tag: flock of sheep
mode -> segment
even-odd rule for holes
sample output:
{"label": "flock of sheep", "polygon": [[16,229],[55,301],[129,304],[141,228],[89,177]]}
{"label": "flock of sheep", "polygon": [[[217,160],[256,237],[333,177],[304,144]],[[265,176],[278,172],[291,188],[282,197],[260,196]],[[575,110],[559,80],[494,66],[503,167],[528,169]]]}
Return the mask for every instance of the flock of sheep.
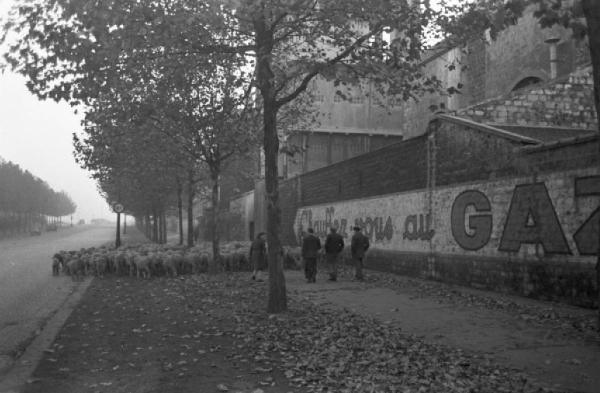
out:
{"label": "flock of sheep", "polygon": [[[188,248],[181,246],[150,244],[140,244],[114,249],[103,246],[82,249],[78,251],[60,251],[52,256],[52,271],[53,275],[67,274],[74,279],[80,279],[87,275],[92,275],[101,277],[107,274],[134,276],[138,278],[147,278],[161,276],[174,277],[183,274],[197,274],[207,272],[212,263],[212,255],[207,244]],[[251,271],[252,267],[248,257],[249,243],[245,242],[232,242],[221,247],[221,260],[217,269],[227,271]],[[298,268],[300,263],[299,250],[286,248],[282,252],[286,268]]]}

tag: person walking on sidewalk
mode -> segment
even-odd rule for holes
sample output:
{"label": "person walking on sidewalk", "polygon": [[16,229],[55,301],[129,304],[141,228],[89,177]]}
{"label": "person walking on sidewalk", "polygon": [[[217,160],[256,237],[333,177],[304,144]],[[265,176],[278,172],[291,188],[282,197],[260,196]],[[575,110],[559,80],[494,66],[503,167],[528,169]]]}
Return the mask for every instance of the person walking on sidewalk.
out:
{"label": "person walking on sidewalk", "polygon": [[329,281],[337,281],[337,262],[339,254],[343,249],[345,245],[342,236],[338,234],[335,227],[330,227],[330,233],[326,236],[325,247],[326,259],[329,270]]}
{"label": "person walking on sidewalk", "polygon": [[314,235],[314,230],[311,228],[307,228],[307,235],[303,238],[302,247],[302,256],[304,260],[305,266],[305,276],[308,283],[312,283],[316,282],[317,260],[318,252],[321,248],[321,243],[319,238]]}
{"label": "person walking on sidewalk", "polygon": [[250,249],[249,258],[252,264],[253,268],[253,272],[252,279],[255,280],[262,281],[260,275],[262,270],[266,269],[267,265],[267,254],[265,236],[266,238],[266,233],[262,232],[257,235],[256,239],[252,243]]}
{"label": "person walking on sidewalk", "polygon": [[362,270],[364,266],[364,257],[366,252],[370,246],[368,237],[361,233],[361,228],[357,226],[353,227],[354,233],[351,242],[351,250],[352,258],[354,262],[355,266],[355,279],[362,281],[364,278]]}

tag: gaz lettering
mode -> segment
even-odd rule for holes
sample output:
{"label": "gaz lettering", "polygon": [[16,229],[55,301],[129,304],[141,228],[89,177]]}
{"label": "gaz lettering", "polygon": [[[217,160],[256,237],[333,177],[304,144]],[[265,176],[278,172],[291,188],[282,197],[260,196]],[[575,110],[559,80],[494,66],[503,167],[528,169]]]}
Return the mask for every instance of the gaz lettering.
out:
{"label": "gaz lettering", "polygon": [[[518,185],[514,189],[499,245],[498,250],[508,252],[518,252],[522,244],[533,244],[542,246],[546,254],[572,254],[544,182]],[[465,250],[476,251],[487,245],[491,237],[493,226],[493,221],[490,202],[485,194],[477,190],[468,190],[458,195],[454,201],[451,212],[451,228],[454,239]],[[578,250],[581,255],[596,255],[598,248],[598,233],[600,225],[600,207],[591,214],[575,233],[573,237]],[[575,179],[575,198],[580,197],[600,195],[600,175]],[[468,215],[469,208],[475,212]]]}

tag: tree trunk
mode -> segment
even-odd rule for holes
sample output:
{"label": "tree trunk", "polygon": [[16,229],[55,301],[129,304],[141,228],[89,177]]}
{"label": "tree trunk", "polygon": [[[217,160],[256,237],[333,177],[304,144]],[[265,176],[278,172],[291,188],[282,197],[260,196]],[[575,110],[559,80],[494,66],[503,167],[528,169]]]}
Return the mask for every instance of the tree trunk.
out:
{"label": "tree trunk", "polygon": [[285,281],[282,259],[280,255],[281,244],[279,236],[280,230],[280,212],[278,194],[278,167],[279,141],[277,131],[277,118],[276,91],[273,85],[274,76],[271,65],[274,40],[273,32],[262,14],[254,22],[255,36],[257,52],[256,71],[258,88],[260,89],[263,102],[263,127],[264,134],[263,145],[265,156],[265,183],[266,189],[267,223],[266,227],[268,248],[269,289],[267,309],[267,313],[279,313],[287,310],[287,301]]}
{"label": "tree trunk", "polygon": [[116,235],[115,246],[115,248],[119,248],[121,245],[120,226],[120,213],[117,213]]}
{"label": "tree trunk", "polygon": [[163,232],[162,230],[163,236],[162,243],[165,244],[167,243],[167,220],[166,211],[163,211],[162,214]]}
{"label": "tree trunk", "polygon": [[183,208],[182,193],[183,191],[181,185],[178,181],[177,195],[178,199],[178,219],[179,241],[179,245],[183,245],[184,241],[183,224]]}
{"label": "tree trunk", "polygon": [[187,247],[193,247],[194,243],[194,227],[193,204],[194,198],[195,192],[194,194],[193,172],[189,170],[188,175],[188,189],[187,212]]}
{"label": "tree trunk", "polygon": [[163,217],[162,212],[159,212],[157,217],[158,225],[158,243],[161,244],[163,243]]}
{"label": "tree trunk", "polygon": [[279,142],[276,127],[276,110],[265,104],[264,125],[265,172],[266,199],[267,209],[267,231],[268,253],[269,283],[269,291],[267,312],[272,313],[278,313],[286,311],[287,307],[287,301],[285,280],[281,255],[281,245],[279,236],[281,223],[279,201],[278,178],[278,152]]}
{"label": "tree trunk", "polygon": [[146,236],[149,240],[151,237],[151,229],[150,214],[146,214],[145,219],[144,217],[145,233]]}
{"label": "tree trunk", "polygon": [[210,268],[211,272],[216,272],[221,261],[219,241],[220,241],[219,234],[219,173],[219,169],[217,168],[211,171],[212,187],[212,199],[211,226],[212,244],[213,256]]}
{"label": "tree trunk", "polygon": [[154,209],[153,214],[153,228],[152,241],[154,242],[158,242],[158,236],[159,232],[158,223],[158,215],[156,211],[156,209]]}
{"label": "tree trunk", "polygon": [[[586,21],[592,66],[594,89],[593,95],[598,125],[599,138],[600,136],[600,1],[596,0],[583,0],[582,6]],[[598,236],[598,246],[596,266],[596,282],[598,306],[598,312],[597,329],[600,333],[600,230]],[[598,142],[599,150],[598,154],[600,159],[600,138]]]}

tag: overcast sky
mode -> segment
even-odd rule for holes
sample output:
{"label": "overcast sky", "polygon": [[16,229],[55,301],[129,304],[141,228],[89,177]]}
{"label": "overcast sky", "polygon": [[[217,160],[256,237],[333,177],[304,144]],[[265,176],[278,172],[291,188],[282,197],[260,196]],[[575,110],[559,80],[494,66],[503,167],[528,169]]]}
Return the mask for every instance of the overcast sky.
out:
{"label": "overcast sky", "polygon": [[[114,214],[110,212],[108,206],[97,191],[95,182],[89,178],[89,174],[75,163],[73,155],[72,134],[81,129],[80,123],[81,117],[73,113],[73,109],[66,104],[52,101],[40,101],[27,90],[24,79],[18,75],[7,72],[0,74],[0,157],[17,164],[48,183],[56,191],[65,190],[78,206],[73,219],[113,218]],[[5,16],[11,0],[0,0],[0,20]]]}

